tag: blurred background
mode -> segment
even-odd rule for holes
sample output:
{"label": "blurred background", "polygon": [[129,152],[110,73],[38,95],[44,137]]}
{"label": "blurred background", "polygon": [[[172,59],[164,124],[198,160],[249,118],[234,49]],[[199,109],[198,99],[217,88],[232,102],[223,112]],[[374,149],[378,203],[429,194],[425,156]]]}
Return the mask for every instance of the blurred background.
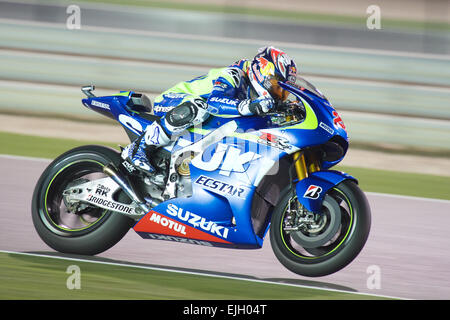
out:
{"label": "blurred background", "polygon": [[[348,129],[353,148],[450,158],[450,3],[445,0],[344,0],[340,1],[248,0],[212,0],[164,1],[143,0],[67,1],[40,1],[22,0],[0,2],[0,130],[46,135],[46,130],[54,129],[66,119],[82,120],[79,124],[101,123],[115,126],[108,120],[83,107],[81,85],[94,84],[98,95],[105,95],[123,90],[145,92],[151,99],[176,83],[202,74],[212,67],[226,66],[241,58],[252,58],[260,46],[273,45],[283,50],[296,60],[300,74],[318,87],[340,113]],[[59,136],[78,138],[86,131],[73,122],[60,128]],[[109,135],[108,126],[92,134],[99,139],[104,132],[108,138],[118,139]],[[37,116],[47,122],[31,122]]]}
{"label": "blurred background", "polygon": [[[5,154],[51,158],[73,147],[75,143],[105,142],[114,147],[127,144],[127,136],[118,124],[83,107],[81,86],[94,84],[98,96],[131,90],[147,94],[151,99],[175,84],[203,74],[211,68],[227,66],[239,59],[252,58],[260,47],[270,45],[280,48],[295,59],[300,74],[320,89],[339,112],[349,132],[351,148],[342,163],[343,170],[357,177],[364,191],[446,199],[437,201],[370,194],[373,222],[369,243],[353,265],[336,275],[314,281],[295,278],[278,264],[266,236],[265,253],[243,251],[232,252],[198,246],[181,247],[176,243],[142,245],[138,236],[133,233],[101,258],[186,269],[218,271],[290,283],[368,292],[368,266],[382,267],[382,290],[369,292],[421,299],[449,299],[450,262],[448,225],[450,190],[450,0],[128,0],[63,1],[59,0],[0,0],[0,161],[0,188],[2,192],[0,199],[0,249],[49,253],[47,248],[34,231],[29,214],[33,186],[49,161],[12,158]],[[55,265],[43,267],[23,258],[8,260],[3,258],[0,263],[3,297],[46,298],[49,290],[61,287],[62,282],[52,285],[42,282],[54,272],[57,279],[63,279]],[[108,292],[129,299],[135,291],[141,299],[144,291],[141,283],[135,288]],[[108,288],[104,282],[119,283],[115,271],[109,275],[101,271],[101,290]],[[62,285],[64,292],[55,290],[57,299],[75,297]],[[169,295],[194,291],[177,290],[170,285]],[[83,281],[82,300],[89,289]],[[212,291],[205,286],[207,298]],[[180,259],[181,249],[185,257]]]}

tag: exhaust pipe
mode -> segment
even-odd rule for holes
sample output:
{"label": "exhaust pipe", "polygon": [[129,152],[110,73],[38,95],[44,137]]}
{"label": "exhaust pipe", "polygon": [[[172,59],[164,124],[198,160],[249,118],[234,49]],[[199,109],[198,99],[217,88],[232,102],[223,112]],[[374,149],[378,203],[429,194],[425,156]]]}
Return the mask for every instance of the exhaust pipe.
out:
{"label": "exhaust pipe", "polygon": [[151,209],[159,204],[159,202],[149,198],[146,198],[147,202],[139,197],[134,191],[130,185],[124,180],[110,164],[103,167],[103,172],[110,177],[115,182],[116,182],[130,199],[138,205],[140,209],[144,211],[143,215],[148,213]]}

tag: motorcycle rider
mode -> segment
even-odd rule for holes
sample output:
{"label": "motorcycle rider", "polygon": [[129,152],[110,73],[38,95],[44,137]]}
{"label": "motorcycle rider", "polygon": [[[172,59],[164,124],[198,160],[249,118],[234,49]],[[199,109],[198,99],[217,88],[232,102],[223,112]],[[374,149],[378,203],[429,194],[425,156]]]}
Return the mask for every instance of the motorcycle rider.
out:
{"label": "motorcycle rider", "polygon": [[154,113],[163,116],[148,126],[140,136],[123,150],[122,158],[130,161],[134,166],[151,174],[156,171],[146,155],[149,150],[168,145],[173,136],[179,135],[186,129],[206,121],[210,114],[225,117],[234,117],[256,115],[262,115],[268,112],[278,103],[285,101],[289,93],[279,86],[278,81],[296,83],[296,64],[285,52],[270,46],[260,48],[253,60],[243,59],[228,67],[210,70],[207,74],[188,81],[182,82],[167,90],[155,99],[154,106]]}

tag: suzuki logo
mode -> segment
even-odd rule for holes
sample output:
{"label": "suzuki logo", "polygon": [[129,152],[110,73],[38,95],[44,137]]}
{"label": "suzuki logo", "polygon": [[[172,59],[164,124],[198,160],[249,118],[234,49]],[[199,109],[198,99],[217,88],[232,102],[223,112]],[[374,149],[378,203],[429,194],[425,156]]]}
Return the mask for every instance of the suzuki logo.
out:
{"label": "suzuki logo", "polygon": [[232,146],[224,145],[226,144],[219,143],[211,159],[206,162],[202,160],[203,153],[199,154],[193,159],[191,163],[198,168],[207,171],[214,171],[220,168],[219,173],[226,176],[230,175],[232,171],[239,172],[245,172],[244,164],[255,160],[261,157],[261,156],[253,152],[249,151],[245,153],[241,154],[241,150]]}

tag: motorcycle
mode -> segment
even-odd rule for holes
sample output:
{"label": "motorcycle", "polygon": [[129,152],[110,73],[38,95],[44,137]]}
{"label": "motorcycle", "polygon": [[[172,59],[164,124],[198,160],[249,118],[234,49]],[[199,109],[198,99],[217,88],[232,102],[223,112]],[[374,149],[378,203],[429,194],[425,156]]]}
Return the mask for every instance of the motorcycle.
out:
{"label": "motorcycle", "polygon": [[[325,276],[344,268],[360,253],[369,235],[371,220],[370,208],[364,193],[359,189],[357,179],[345,173],[330,169],[343,159],[349,146],[346,128],[341,118],[324,95],[308,81],[300,77],[295,84],[279,83],[293,98],[263,116],[235,117],[212,116],[200,127],[194,127],[172,140],[170,144],[153,152],[150,157],[158,172],[150,174],[137,169],[121,157],[120,151],[97,145],[81,146],[68,151],[55,159],[43,172],[36,185],[32,199],[32,216],[35,229],[46,244],[58,252],[88,255],[95,255],[113,247],[132,228],[143,238],[201,245],[245,249],[261,248],[266,235],[270,232],[270,242],[277,259],[289,270],[300,275],[312,277]],[[150,99],[144,94],[131,91],[122,91],[116,95],[98,97],[94,95],[95,86],[81,88],[86,97],[82,102],[84,106],[119,122],[132,142],[160,115],[152,106]]]}

